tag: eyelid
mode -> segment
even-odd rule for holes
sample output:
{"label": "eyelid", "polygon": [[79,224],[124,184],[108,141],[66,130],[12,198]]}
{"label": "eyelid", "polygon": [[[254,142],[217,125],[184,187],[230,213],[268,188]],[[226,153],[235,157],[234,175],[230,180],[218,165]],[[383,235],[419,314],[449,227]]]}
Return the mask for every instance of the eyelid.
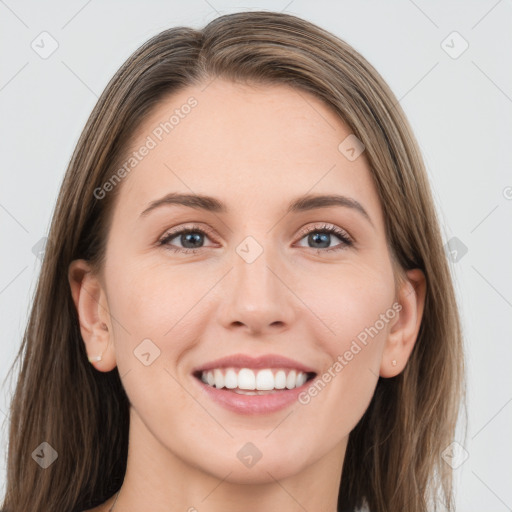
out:
{"label": "eyelid", "polygon": [[[214,230],[208,226],[195,223],[191,223],[193,224],[187,225],[188,224],[178,226],[165,231],[163,235],[158,239],[158,245],[164,245],[165,242],[174,237],[185,232],[203,232],[211,238]],[[194,250],[193,248],[188,250]]]}
{"label": "eyelid", "polygon": [[331,232],[339,237],[341,236],[347,239],[350,243],[354,243],[353,237],[344,229],[339,227],[334,224],[323,222],[318,222],[308,226],[301,229],[298,234],[299,238],[302,238],[306,235],[312,232],[326,230]]}

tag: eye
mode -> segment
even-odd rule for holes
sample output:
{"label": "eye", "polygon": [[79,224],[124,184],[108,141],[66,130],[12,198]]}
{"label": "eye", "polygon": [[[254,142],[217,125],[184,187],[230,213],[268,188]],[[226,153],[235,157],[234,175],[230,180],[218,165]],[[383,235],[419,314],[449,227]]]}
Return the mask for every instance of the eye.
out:
{"label": "eye", "polygon": [[[342,250],[353,245],[352,241],[348,234],[343,230],[333,225],[325,224],[321,226],[314,226],[301,232],[302,239],[307,236],[307,241],[315,245],[310,248],[319,250],[317,252],[325,252]],[[342,243],[333,247],[329,247],[331,240],[333,234],[340,239]],[[326,243],[328,247],[324,247]]]}
{"label": "eye", "polygon": [[[320,226],[314,226],[300,232],[301,239],[308,237],[308,242],[317,245],[309,248],[315,249],[319,252],[339,251],[354,244],[348,234],[343,230],[333,225],[324,224]],[[179,253],[190,253],[195,254],[198,250],[203,249],[204,237],[210,236],[210,230],[194,225],[189,227],[175,230],[168,232],[159,240],[158,245]],[[343,242],[333,247],[329,247],[332,235],[335,235]],[[170,242],[175,239],[179,239],[182,246],[178,247]],[[327,247],[319,247],[318,244],[323,245],[327,244]]]}
{"label": "eye", "polygon": [[[175,252],[188,253],[196,253],[198,249],[202,249],[201,244],[205,236],[209,235],[210,230],[202,228],[196,225],[193,226],[168,232],[159,240],[158,245],[162,246]],[[183,244],[182,247],[177,247],[170,243],[173,239],[178,239]]]}

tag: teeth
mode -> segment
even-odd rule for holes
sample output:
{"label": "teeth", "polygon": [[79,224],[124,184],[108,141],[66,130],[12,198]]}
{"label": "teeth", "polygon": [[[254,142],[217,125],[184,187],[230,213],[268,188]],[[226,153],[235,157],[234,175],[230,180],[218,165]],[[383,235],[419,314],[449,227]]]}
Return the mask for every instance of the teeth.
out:
{"label": "teeth", "polygon": [[216,388],[220,388],[224,387],[224,377],[222,373],[219,369],[215,369],[214,372],[214,380],[215,386]]}
{"label": "teeth", "polygon": [[244,368],[239,371],[238,376],[238,388],[243,389],[250,390],[254,390],[256,387],[256,379],[253,371],[249,369]]}
{"label": "teeth", "polygon": [[261,390],[272,390],[275,386],[274,381],[274,377],[272,372],[269,368],[258,372],[256,378],[256,389]]}
{"label": "teeth", "polygon": [[[238,384],[238,377],[236,373],[233,369],[228,369],[225,376],[224,384],[227,389],[232,389],[237,388]],[[205,372],[203,372],[204,376]]]}
{"label": "teeth", "polygon": [[276,373],[275,378],[275,389],[284,389],[286,386],[286,374],[284,371],[280,370]]}
{"label": "teeth", "polygon": [[286,381],[286,386],[288,389],[292,389],[295,387],[296,381],[296,374],[295,370],[292,370],[288,375]]}
{"label": "teeth", "polygon": [[301,371],[280,369],[276,370],[268,369],[262,369],[256,372],[251,369],[245,368],[238,369],[231,368],[227,369],[217,369],[201,372],[201,380],[208,385],[219,389],[224,388],[231,389],[244,394],[261,394],[257,391],[268,391],[284,389],[293,389],[301,386],[307,381],[307,374]]}

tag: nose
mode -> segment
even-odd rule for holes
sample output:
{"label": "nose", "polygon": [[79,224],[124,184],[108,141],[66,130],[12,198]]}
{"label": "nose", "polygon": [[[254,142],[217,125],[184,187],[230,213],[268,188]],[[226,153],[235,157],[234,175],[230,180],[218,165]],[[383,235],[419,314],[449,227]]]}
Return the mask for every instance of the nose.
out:
{"label": "nose", "polygon": [[252,334],[274,334],[290,328],[294,321],[297,309],[294,305],[294,295],[286,278],[287,274],[276,260],[268,257],[268,251],[264,251],[253,262],[248,262],[235,253],[233,260],[233,267],[224,281],[223,292],[225,298],[219,309],[219,322],[227,329],[240,329]]}

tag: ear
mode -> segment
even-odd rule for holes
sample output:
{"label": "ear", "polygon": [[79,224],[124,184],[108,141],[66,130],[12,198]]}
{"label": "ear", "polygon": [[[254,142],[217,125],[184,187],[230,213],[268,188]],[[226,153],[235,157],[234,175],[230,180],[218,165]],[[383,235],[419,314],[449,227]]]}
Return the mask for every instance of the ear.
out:
{"label": "ear", "polygon": [[[106,294],[98,277],[94,273],[86,260],[81,259],[70,262],[68,272],[68,278],[74,303],[78,314],[82,337],[85,343],[86,350],[89,360],[97,370],[105,372],[111,371],[116,365],[115,353],[112,338],[113,334]],[[101,356],[101,360],[97,360],[98,356]]]}
{"label": "ear", "polygon": [[380,376],[386,378],[395,376],[403,371],[416,342],[423,315],[426,292],[426,279],[421,269],[414,269],[406,272],[407,278],[398,291],[398,298],[395,310],[398,311],[396,319],[390,329],[383,353],[380,369]]}

